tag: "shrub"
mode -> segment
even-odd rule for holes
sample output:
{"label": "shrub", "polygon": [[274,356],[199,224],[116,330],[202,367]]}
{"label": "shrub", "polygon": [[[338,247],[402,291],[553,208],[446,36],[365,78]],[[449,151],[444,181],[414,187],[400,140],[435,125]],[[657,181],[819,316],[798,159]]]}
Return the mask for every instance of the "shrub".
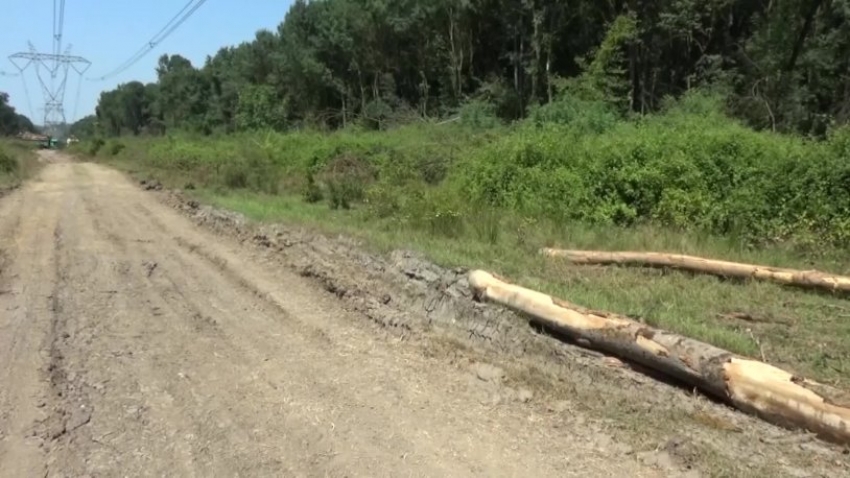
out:
{"label": "shrub", "polygon": [[[723,102],[695,90],[677,101],[667,100],[661,113],[632,120],[621,119],[613,106],[582,95],[565,96],[567,92],[552,104],[533,109],[527,122],[483,130],[477,128],[497,124],[492,106],[481,102],[464,105],[460,123],[406,126],[382,131],[345,130],[328,134],[311,131],[277,134],[244,133],[212,139],[177,137],[141,141],[139,158],[148,166],[189,176],[199,187],[245,188],[274,194],[279,185],[301,193],[308,203],[328,199],[331,208],[350,208],[362,200],[366,214],[439,235],[472,234],[484,241],[512,240],[512,219],[562,226],[576,221],[604,225],[637,226],[648,223],[665,227],[737,238],[752,244],[787,241],[806,248],[847,244],[850,232],[850,126],[834,130],[821,142],[751,130],[723,115]],[[517,245],[529,239],[516,232]]]}
{"label": "shrub", "polygon": [[307,183],[303,195],[304,200],[309,203],[315,203],[319,202],[323,200],[324,196],[320,187],[316,183],[314,177],[312,173],[307,173]]}
{"label": "shrub", "polygon": [[349,209],[352,203],[363,200],[366,188],[375,178],[375,172],[371,165],[359,157],[352,154],[348,153],[339,155],[325,165],[320,175],[320,179],[326,184],[329,194],[330,206],[334,209],[340,208]]}
{"label": "shrub", "polygon": [[1,149],[0,150],[0,173],[8,174],[12,174],[17,172],[19,168],[19,163],[12,155]]}
{"label": "shrub", "polygon": [[240,162],[232,162],[225,165],[223,172],[223,182],[226,187],[233,189],[241,189],[248,188],[249,184],[249,174],[245,165]]}
{"label": "shrub", "polygon": [[124,143],[115,141],[111,144],[108,151],[111,156],[115,156],[125,149],[126,145]]}
{"label": "shrub", "polygon": [[614,127],[620,119],[618,115],[612,106],[601,101],[589,101],[566,95],[548,104],[532,108],[529,113],[526,123],[539,127],[546,125],[571,125],[573,131],[595,134],[602,133]]}
{"label": "shrub", "polygon": [[633,122],[619,121],[605,128],[587,128],[587,123],[577,122],[578,110],[566,104],[540,110],[532,118],[533,128],[522,128],[478,150],[453,172],[454,187],[474,202],[531,217],[547,218],[561,223],[575,220],[627,226],[651,221],[670,227],[738,237],[752,243],[785,241],[810,242],[814,236],[823,243],[840,244],[850,233],[846,228],[850,214],[850,133],[840,130],[833,133],[828,141],[819,143],[788,136],[753,131],[723,116],[722,106],[705,96],[689,95],[678,103],[669,104],[665,113]]}
{"label": "shrub", "polygon": [[100,150],[105,144],[105,141],[101,138],[95,138],[90,144],[88,150],[88,154],[91,156],[96,156]]}
{"label": "shrub", "polygon": [[466,103],[459,108],[459,117],[462,124],[468,127],[479,129],[487,129],[496,127],[500,124],[500,120],[497,114],[497,109],[495,105],[490,102],[481,100],[474,100]]}

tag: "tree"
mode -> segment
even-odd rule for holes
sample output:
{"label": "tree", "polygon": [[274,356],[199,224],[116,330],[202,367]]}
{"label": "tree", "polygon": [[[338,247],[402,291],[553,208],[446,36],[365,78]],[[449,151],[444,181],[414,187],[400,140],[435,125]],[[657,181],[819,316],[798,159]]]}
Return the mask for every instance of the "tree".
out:
{"label": "tree", "polygon": [[9,104],[9,95],[4,92],[0,92],[0,136],[12,136],[22,132],[35,132],[36,128],[29,118],[16,112],[15,108]]}
{"label": "tree", "polygon": [[[471,98],[489,98],[504,119],[522,118],[533,105],[557,101],[560,79],[573,79],[625,111],[648,113],[661,108],[666,97],[682,95],[691,89],[711,87],[726,94],[730,111],[756,127],[821,135],[834,125],[848,122],[850,113],[850,0],[785,0],[766,2],[735,0],[613,0],[606,2],[579,0],[296,0],[275,31],[259,30],[251,41],[222,48],[198,69],[181,55],[163,55],[157,67],[157,83],[145,86],[144,108],[139,108],[139,85],[125,86],[125,103],[105,93],[98,108],[110,133],[139,133],[139,122],[147,121],[157,131],[174,128],[207,132],[271,127],[280,129],[303,123],[339,128],[357,120],[382,123],[395,115],[446,115]],[[122,102],[124,114],[109,108]]]}
{"label": "tree", "polygon": [[82,118],[71,125],[69,129],[69,134],[81,139],[84,138],[91,138],[97,135],[98,118],[94,115],[89,115]]}

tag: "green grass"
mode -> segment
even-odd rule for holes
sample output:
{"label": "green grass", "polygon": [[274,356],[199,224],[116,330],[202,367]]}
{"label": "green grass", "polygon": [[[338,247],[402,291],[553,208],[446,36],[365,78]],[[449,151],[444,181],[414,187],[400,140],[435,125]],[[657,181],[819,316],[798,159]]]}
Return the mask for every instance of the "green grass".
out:
{"label": "green grass", "polygon": [[35,152],[35,146],[29,143],[13,139],[0,138],[0,190],[16,187],[24,180],[33,176],[38,169],[38,163]]}

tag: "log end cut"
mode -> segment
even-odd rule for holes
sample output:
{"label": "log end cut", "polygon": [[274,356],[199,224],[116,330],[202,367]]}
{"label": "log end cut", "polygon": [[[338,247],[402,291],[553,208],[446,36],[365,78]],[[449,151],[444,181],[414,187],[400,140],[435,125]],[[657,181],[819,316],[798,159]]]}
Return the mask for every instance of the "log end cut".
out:
{"label": "log end cut", "polygon": [[834,403],[807,387],[790,373],[765,363],[753,360],[733,358],[724,367],[725,377],[730,398],[737,407],[754,413],[769,421],[791,428],[804,428],[816,433],[824,439],[844,444],[850,443],[850,408]]}

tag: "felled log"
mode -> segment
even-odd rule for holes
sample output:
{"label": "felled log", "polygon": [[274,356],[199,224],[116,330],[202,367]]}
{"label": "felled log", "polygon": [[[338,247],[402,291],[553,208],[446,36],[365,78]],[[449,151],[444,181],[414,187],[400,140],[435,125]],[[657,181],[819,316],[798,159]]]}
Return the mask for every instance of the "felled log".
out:
{"label": "felled log", "polygon": [[730,352],[699,341],[650,327],[623,316],[584,309],[542,293],[508,283],[484,271],[478,270],[470,272],[469,281],[477,298],[500,304],[526,315],[532,322],[565,335],[589,348],[605,352],[662,373],[746,412],[754,414],[769,422],[789,428],[804,428],[828,440],[845,444],[850,442],[850,400],[846,400],[839,390],[801,378],[763,362],[738,356]]}
{"label": "felled log", "polygon": [[657,267],[665,267],[725,277],[771,281],[782,284],[808,288],[815,288],[833,291],[850,292],[850,277],[834,275],[814,270],[807,271],[708,259],[694,256],[651,252],[614,252],[569,250],[545,248],[541,250],[542,255],[555,258],[561,258],[576,264],[596,264],[605,265],[612,264],[628,266]]}

